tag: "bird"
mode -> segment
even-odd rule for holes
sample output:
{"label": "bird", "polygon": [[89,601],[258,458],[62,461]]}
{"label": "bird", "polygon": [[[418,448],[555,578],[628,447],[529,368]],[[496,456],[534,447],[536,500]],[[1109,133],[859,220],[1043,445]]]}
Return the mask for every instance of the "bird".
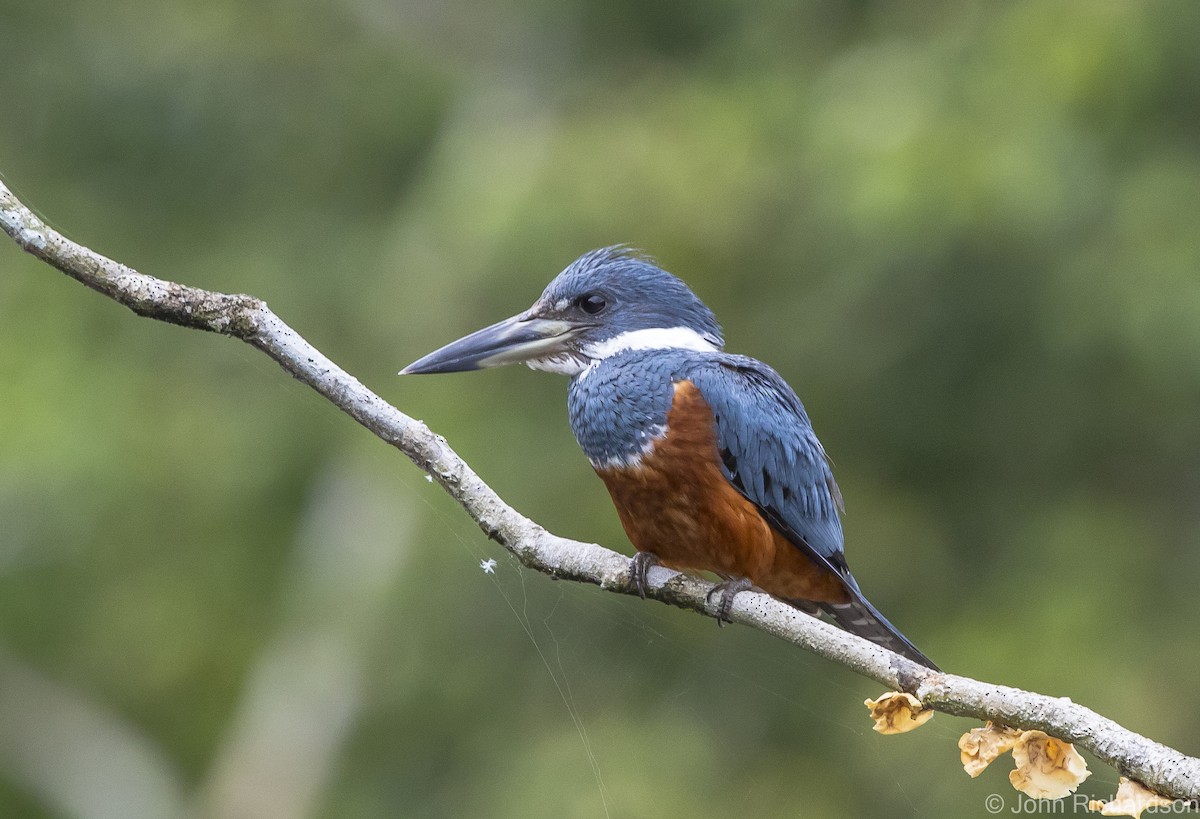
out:
{"label": "bird", "polygon": [[841,516],[844,503],[825,451],[797,394],[775,370],[754,358],[724,352],[724,335],[713,312],[684,283],[641,252],[620,244],[586,252],[557,275],[529,309],[450,343],[407,365],[399,375],[461,372],[518,363],[569,377],[568,416],[575,438],[611,496],[620,521],[636,551],[630,570],[630,587],[644,598],[649,568],[658,564],[686,572],[709,572],[723,579],[716,587],[718,624],[730,621],[734,596],[749,589],[765,592],[807,613],[826,616],[840,627],[933,670],[938,668],[867,600],[846,563]]}

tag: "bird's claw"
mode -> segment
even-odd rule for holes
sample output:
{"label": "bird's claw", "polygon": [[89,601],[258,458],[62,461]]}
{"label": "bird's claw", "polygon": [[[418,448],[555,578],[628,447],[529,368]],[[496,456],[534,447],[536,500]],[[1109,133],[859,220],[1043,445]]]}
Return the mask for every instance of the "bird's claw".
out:
{"label": "bird's claw", "polygon": [[705,597],[710,604],[714,595],[719,595],[720,599],[717,609],[716,618],[719,627],[724,627],[727,623],[732,623],[731,612],[734,599],[738,593],[752,589],[753,585],[748,578],[736,578],[726,580],[714,586]]}
{"label": "bird's claw", "polygon": [[647,575],[650,568],[659,564],[660,560],[656,554],[650,552],[638,551],[632,559],[630,570],[630,585],[643,601],[646,597]]}

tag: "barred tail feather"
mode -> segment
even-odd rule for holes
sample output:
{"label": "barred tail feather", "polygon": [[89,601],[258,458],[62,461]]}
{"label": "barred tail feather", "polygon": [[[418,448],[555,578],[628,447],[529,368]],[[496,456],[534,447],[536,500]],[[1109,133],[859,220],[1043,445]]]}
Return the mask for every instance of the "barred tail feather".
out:
{"label": "barred tail feather", "polygon": [[897,629],[859,592],[851,602],[838,604],[828,603],[818,603],[819,608],[829,615],[837,625],[847,631],[891,650],[919,664],[936,671],[941,670]]}

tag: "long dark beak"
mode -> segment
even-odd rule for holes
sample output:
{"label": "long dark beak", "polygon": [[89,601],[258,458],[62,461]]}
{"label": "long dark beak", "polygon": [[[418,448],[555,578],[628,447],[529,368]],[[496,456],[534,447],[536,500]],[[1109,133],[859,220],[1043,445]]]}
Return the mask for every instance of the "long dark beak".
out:
{"label": "long dark beak", "polygon": [[543,318],[523,313],[480,330],[447,345],[417,360],[400,371],[400,375],[467,371],[524,362],[564,352],[569,341],[581,327],[564,320]]}

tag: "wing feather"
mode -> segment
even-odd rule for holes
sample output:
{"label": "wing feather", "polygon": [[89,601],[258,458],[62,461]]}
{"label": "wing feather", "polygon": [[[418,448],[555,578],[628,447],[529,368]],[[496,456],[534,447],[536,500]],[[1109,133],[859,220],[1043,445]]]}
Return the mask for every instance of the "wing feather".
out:
{"label": "wing feather", "polygon": [[761,362],[747,357],[724,355],[707,360],[688,375],[712,409],[725,476],[764,516],[784,536],[811,559],[829,568],[843,583],[849,594],[849,602],[815,604],[845,629],[898,652],[934,670],[938,668],[897,629],[863,596],[845,561],[839,512],[843,509],[841,494],[833,477],[830,464],[797,395],[776,372]]}
{"label": "wing feather", "polygon": [[729,480],[788,539],[812,558],[844,577],[848,576],[843,550],[843,534],[838,512],[842,500],[825,454],[798,396],[775,371],[755,359],[739,356],[725,355],[705,362],[688,375],[713,411],[724,473]]}

